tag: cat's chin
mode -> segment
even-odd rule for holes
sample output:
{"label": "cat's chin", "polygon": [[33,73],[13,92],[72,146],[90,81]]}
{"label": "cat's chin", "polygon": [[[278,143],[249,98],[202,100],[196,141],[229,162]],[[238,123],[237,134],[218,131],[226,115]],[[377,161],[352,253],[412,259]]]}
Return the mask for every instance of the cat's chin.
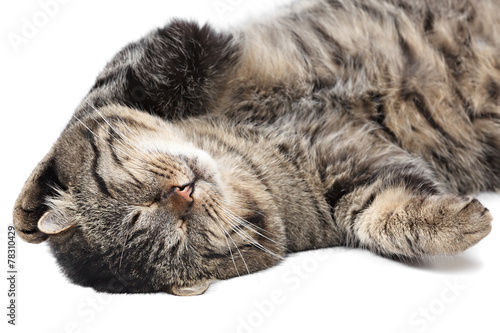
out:
{"label": "cat's chin", "polygon": [[209,287],[212,281],[213,280],[204,280],[206,281],[201,281],[194,285],[190,286],[186,286],[180,287],[173,285],[169,288],[168,292],[174,295],[181,296],[195,296],[200,295],[206,292],[206,291]]}

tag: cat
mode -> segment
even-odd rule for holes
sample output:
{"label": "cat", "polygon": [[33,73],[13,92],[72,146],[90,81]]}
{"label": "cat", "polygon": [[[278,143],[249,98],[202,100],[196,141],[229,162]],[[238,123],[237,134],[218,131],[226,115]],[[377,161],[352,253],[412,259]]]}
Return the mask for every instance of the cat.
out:
{"label": "cat", "polygon": [[177,295],[203,294],[212,282],[262,270],[278,264],[288,253],[335,246],[359,247],[387,257],[412,260],[461,253],[490,233],[492,216],[478,200],[468,196],[481,191],[500,191],[500,32],[500,2],[491,0],[426,1],[422,0],[316,0],[294,2],[275,16],[253,21],[227,32],[183,20],[174,20],[121,50],[105,67],[52,148],[34,170],[21,191],[14,208],[14,223],[19,236],[32,244],[47,241],[62,270],[72,282],[106,292],[119,293],[167,292]]}

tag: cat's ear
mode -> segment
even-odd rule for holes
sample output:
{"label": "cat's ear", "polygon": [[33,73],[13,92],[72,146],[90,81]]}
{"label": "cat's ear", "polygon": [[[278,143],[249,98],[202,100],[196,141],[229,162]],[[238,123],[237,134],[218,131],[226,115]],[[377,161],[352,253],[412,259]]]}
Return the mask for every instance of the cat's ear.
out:
{"label": "cat's ear", "polygon": [[[58,186],[59,184],[54,155],[54,150],[53,148],[36,167],[26,182],[15,204],[13,215],[14,225],[19,236],[26,241],[32,243],[39,243],[47,239],[48,235],[38,228],[38,222],[50,208],[46,204],[46,198],[54,194],[54,186]],[[51,216],[45,215],[45,221]]]}
{"label": "cat's ear", "polygon": [[58,234],[62,232],[67,230],[76,224],[76,220],[68,218],[68,216],[61,212],[54,209],[50,209],[49,211],[45,212],[42,216],[38,221],[37,226],[38,230],[46,234],[51,235]]}
{"label": "cat's ear", "polygon": [[203,294],[208,288],[210,286],[211,280],[203,280],[205,281],[200,281],[194,285],[188,286],[179,287],[174,285],[170,287],[169,293],[179,296],[195,296]]}

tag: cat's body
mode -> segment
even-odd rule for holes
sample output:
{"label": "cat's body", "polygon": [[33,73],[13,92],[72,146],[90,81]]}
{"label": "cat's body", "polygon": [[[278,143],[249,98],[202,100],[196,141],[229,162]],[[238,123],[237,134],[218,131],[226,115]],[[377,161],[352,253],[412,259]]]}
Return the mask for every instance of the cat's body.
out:
{"label": "cat's body", "polygon": [[170,290],[178,295],[202,293],[212,280],[227,278],[273,266],[289,252],[339,245],[364,247],[383,255],[416,258],[461,252],[488,234],[492,216],[477,200],[462,195],[500,189],[500,32],[499,3],[494,1],[345,1],[299,1],[278,17],[229,33],[217,33],[207,27],[176,21],[122,50],[105,69],[52,150],[32,174],[16,204],[14,219],[21,237],[36,243],[48,238],[59,263],[74,282],[111,292],[150,292]]}

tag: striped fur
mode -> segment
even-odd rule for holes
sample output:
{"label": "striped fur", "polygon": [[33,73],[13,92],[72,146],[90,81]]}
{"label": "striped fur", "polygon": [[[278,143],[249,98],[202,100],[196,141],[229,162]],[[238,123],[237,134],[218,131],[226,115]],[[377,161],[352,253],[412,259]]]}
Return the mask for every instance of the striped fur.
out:
{"label": "striped fur", "polygon": [[[500,4],[493,0],[426,1],[422,0],[318,0],[294,2],[278,16],[247,23],[235,31],[221,32],[184,21],[175,21],[123,49],[105,68],[52,149],[29,178],[14,208],[14,222],[19,233],[28,242],[48,241],[64,272],[76,283],[110,292],[170,292],[180,295],[200,294],[214,281],[261,270],[277,264],[287,253],[332,246],[362,247],[388,257],[417,258],[460,253],[486,236],[491,228],[491,215],[477,200],[467,196],[479,191],[500,191],[500,16]],[[193,189],[190,198],[180,194]]]}

